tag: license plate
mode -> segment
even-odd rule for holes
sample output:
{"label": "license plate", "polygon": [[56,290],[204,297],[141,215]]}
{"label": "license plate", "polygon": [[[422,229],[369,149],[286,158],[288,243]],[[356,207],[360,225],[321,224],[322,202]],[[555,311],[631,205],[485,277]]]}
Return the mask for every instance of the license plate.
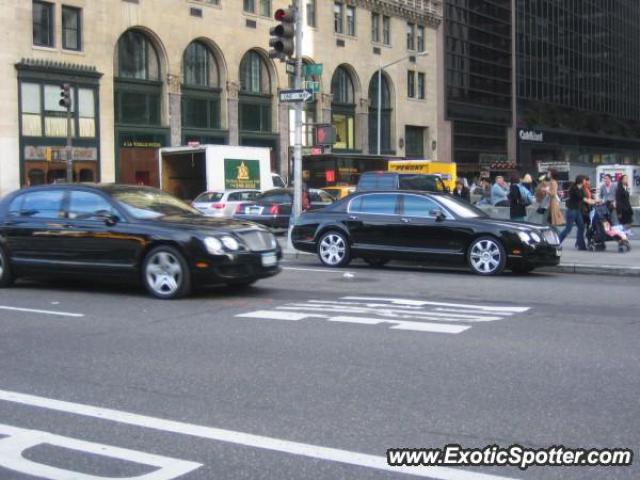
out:
{"label": "license plate", "polygon": [[249,214],[261,214],[263,209],[262,207],[250,207],[247,209]]}
{"label": "license plate", "polygon": [[555,252],[556,256],[559,257],[561,256],[561,249],[559,248],[557,248]]}
{"label": "license plate", "polygon": [[262,265],[266,267],[277,265],[278,261],[277,256],[275,253],[268,253],[262,255]]}

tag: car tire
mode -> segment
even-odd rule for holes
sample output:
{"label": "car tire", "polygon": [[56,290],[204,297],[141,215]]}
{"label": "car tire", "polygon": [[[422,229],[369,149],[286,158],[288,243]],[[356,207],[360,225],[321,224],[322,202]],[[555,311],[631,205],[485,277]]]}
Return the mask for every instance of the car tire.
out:
{"label": "car tire", "polygon": [[474,240],[469,247],[467,254],[467,259],[469,267],[473,273],[484,276],[497,275],[501,273],[504,269],[506,264],[506,252],[501,242],[494,237],[488,236],[483,236]]}
{"label": "car tire", "polygon": [[11,268],[9,258],[4,247],[0,246],[0,288],[4,288],[9,287],[13,284],[14,278]]}
{"label": "car tire", "polygon": [[344,234],[338,231],[333,230],[324,233],[319,240],[317,250],[318,256],[323,265],[334,268],[346,266],[350,261],[350,256],[351,254],[348,240]]}
{"label": "car tire", "polygon": [[534,269],[535,267],[531,265],[513,265],[511,268],[512,272],[518,274],[527,274],[531,273]]}
{"label": "car tire", "polygon": [[153,296],[160,299],[175,299],[183,297],[189,294],[191,289],[191,275],[187,264],[182,254],[174,247],[167,245],[161,245],[150,250],[145,257],[142,266],[142,281],[147,291]]}
{"label": "car tire", "polygon": [[380,268],[385,266],[390,260],[387,258],[368,257],[364,257],[363,260],[370,266],[376,268]]}

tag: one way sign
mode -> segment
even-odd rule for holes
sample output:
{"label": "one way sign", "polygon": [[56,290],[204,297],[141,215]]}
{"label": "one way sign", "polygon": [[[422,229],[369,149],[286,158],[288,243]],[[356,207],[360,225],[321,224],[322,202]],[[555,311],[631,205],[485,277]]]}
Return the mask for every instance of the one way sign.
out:
{"label": "one way sign", "polygon": [[287,103],[296,102],[305,102],[314,96],[311,90],[304,89],[293,89],[289,90],[284,90],[279,93],[279,98],[280,102],[289,102]]}

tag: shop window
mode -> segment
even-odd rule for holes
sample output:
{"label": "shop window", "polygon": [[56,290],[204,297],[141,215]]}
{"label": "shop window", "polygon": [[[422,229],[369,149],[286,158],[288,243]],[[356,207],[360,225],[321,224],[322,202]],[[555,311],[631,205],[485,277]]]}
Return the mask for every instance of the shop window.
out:
{"label": "shop window", "polygon": [[45,184],[45,174],[43,170],[39,169],[30,169],[28,175],[28,186],[34,186],[41,185]]}
{"label": "shop window", "polygon": [[21,109],[22,135],[27,136],[42,136],[41,86],[40,84],[35,83],[21,82]]}
{"label": "shop window", "polygon": [[81,169],[79,173],[78,178],[80,182],[93,182],[95,181],[94,172],[92,169]]}
{"label": "shop window", "polygon": [[424,133],[425,129],[422,127],[418,127],[406,126],[405,131],[405,157],[424,158]]}

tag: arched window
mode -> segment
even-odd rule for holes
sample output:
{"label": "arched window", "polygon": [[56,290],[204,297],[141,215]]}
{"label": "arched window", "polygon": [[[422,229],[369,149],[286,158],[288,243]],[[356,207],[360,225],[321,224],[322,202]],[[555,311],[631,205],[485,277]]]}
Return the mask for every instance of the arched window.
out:
{"label": "arched window", "polygon": [[136,30],[129,30],[122,35],[118,41],[115,54],[116,77],[115,82],[115,115],[117,124],[138,125],[161,125],[161,102],[162,86],[158,53],[149,38],[143,32]]}
{"label": "arched window", "polygon": [[[380,145],[380,153],[390,153],[391,149],[391,118],[392,114],[391,97],[389,82],[387,77],[383,72],[381,86],[381,101],[382,107],[380,113],[381,138]],[[369,91],[368,95],[369,101],[369,152],[377,154],[378,101],[378,73],[373,75],[369,85]]]}
{"label": "arched window", "polygon": [[353,150],[355,146],[355,101],[354,82],[349,72],[343,67],[338,67],[333,76],[331,84],[332,102],[332,123],[336,132],[336,136],[334,148],[339,149]]}
{"label": "arched window", "polygon": [[271,132],[271,81],[268,67],[263,57],[257,51],[249,51],[244,56],[240,65],[239,123],[241,131],[254,132]]}
{"label": "arched window", "polygon": [[189,86],[216,88],[219,87],[219,72],[216,60],[211,50],[202,42],[194,41],[187,48],[184,53],[183,59],[184,79],[184,85]]}
{"label": "arched window", "polygon": [[160,69],[158,55],[155,48],[145,34],[136,30],[129,30],[120,37],[117,48],[117,59],[116,63],[117,69],[117,77],[141,80],[147,80],[158,81],[160,78]]}
{"label": "arched window", "polygon": [[182,108],[183,143],[196,139],[202,140],[206,138],[206,143],[213,143],[210,132],[190,131],[194,129],[219,129],[221,124],[220,81],[219,67],[212,50],[206,45],[199,41],[194,41],[186,49],[183,55],[183,69],[184,73],[181,98]]}
{"label": "arched window", "polygon": [[261,55],[254,51],[249,51],[243,58],[240,65],[240,72],[241,92],[246,93],[269,95],[271,94],[271,85],[269,71],[266,63]]}

